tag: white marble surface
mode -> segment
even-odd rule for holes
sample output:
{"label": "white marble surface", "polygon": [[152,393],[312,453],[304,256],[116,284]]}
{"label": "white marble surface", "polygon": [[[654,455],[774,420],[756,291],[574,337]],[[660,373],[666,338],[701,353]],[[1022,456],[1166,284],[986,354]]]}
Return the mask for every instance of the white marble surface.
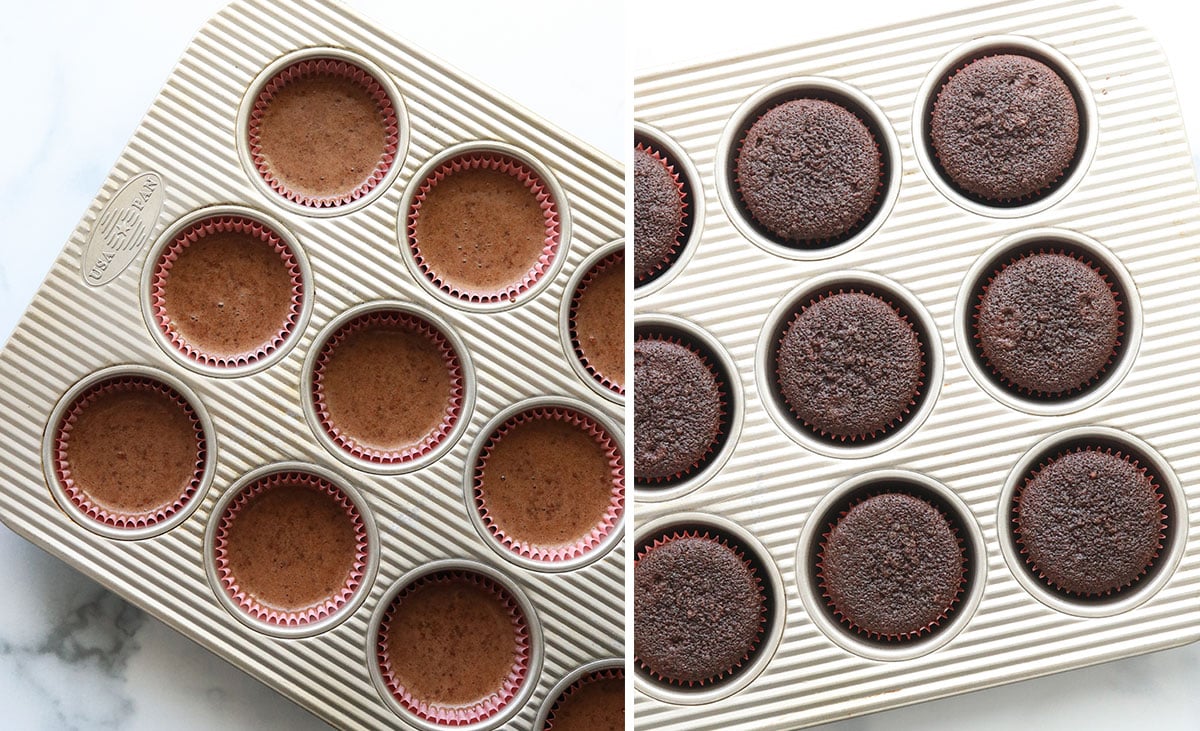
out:
{"label": "white marble surface", "polygon": [[[0,62],[6,70],[5,110],[0,117],[0,250],[0,337],[11,329],[194,30],[222,4],[216,0],[148,3],[139,0],[3,2],[0,26]],[[0,584],[8,589],[0,607],[0,728],[29,730],[110,729],[121,731],[228,729],[321,729],[325,725],[223,661],[129,605],[0,526]],[[628,125],[624,18],[606,2],[416,3],[353,0],[350,4],[615,156],[625,153]],[[1200,729],[1200,646],[1192,646],[835,724],[824,731],[880,729],[1139,728]],[[639,67],[700,57],[715,52],[812,39],[955,7],[950,0],[811,4],[782,23],[765,0],[740,0],[736,3],[699,3],[629,2],[628,40]],[[1194,39],[1195,20],[1160,0],[1133,6],[1160,39],[1172,61],[1192,140],[1200,140],[1200,46]]]}
{"label": "white marble surface", "polygon": [[[224,4],[221,0],[146,2],[139,0],[0,2],[0,65],[7,70],[0,129],[0,231],[0,338],[6,338],[176,61],[200,25]],[[113,730],[122,731],[243,729],[303,731],[328,728],[305,711],[0,526],[0,586],[6,587],[0,606],[0,729],[27,731]],[[565,3],[543,0],[516,5],[486,1],[424,4],[353,0],[347,4],[496,88],[611,155],[625,152],[628,113],[621,15],[602,0]]]}

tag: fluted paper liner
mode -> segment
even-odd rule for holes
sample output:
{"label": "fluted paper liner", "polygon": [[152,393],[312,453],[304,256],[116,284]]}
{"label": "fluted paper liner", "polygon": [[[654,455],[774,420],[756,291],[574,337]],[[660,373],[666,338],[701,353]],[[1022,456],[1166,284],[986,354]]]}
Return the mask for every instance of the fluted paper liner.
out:
{"label": "fluted paper liner", "polygon": [[[250,113],[247,132],[250,157],[257,171],[272,189],[287,199],[310,208],[331,208],[347,204],[366,196],[384,180],[392,166],[396,164],[400,138],[398,118],[392,101],[384,87],[367,71],[347,61],[336,59],[310,59],[298,61],[280,71],[266,83],[254,103]],[[363,182],[354,188],[335,195],[316,197],[292,189],[274,174],[264,157],[260,138],[262,119],[268,107],[282,88],[296,80],[312,77],[325,77],[340,78],[362,87],[375,100],[385,131],[384,148],[379,161]]]}
{"label": "fluted paper liner", "polygon": [[[340,326],[321,347],[313,368],[313,404],[318,420],[326,434],[340,447],[353,456],[373,463],[387,465],[400,464],[420,459],[434,450],[447,438],[461,416],[465,398],[465,381],[460,359],[447,337],[434,325],[417,315],[399,310],[380,310],[365,313]],[[323,374],[334,352],[350,335],[376,327],[400,330],[425,336],[440,352],[444,359],[451,382],[450,398],[440,423],[419,442],[399,450],[381,450],[361,444],[331,420],[324,394]]]}
{"label": "fluted paper liner", "polygon": [[[537,680],[528,677],[532,651],[530,630],[525,616],[518,602],[502,585],[488,577],[469,570],[453,569],[423,576],[402,589],[394,599],[381,620],[379,628],[376,655],[385,684],[395,699],[407,710],[420,718],[438,725],[451,726],[465,726],[483,721],[502,711],[515,697],[524,683]],[[469,583],[494,596],[505,608],[511,617],[517,640],[514,650],[514,662],[509,675],[494,693],[468,707],[453,707],[437,705],[415,697],[399,683],[392,668],[388,647],[388,631],[396,609],[403,600],[415,590],[431,583],[452,583],[457,582]]]}
{"label": "fluted paper liner", "polygon": [[[615,440],[599,422],[585,414],[571,409],[556,407],[538,407],[517,414],[498,427],[487,439],[474,469],[474,503],[487,529],[507,549],[518,555],[538,561],[551,562],[565,561],[580,557],[595,549],[611,534],[624,512],[625,494],[625,475],[624,458]],[[609,505],[604,513],[600,515],[588,533],[569,545],[547,546],[527,542],[509,534],[496,524],[488,511],[486,495],[483,489],[483,477],[491,451],[500,440],[517,426],[536,420],[555,420],[573,425],[592,437],[607,454],[612,474],[612,487]]]}
{"label": "fluted paper liner", "polygon": [[[287,242],[276,232],[260,221],[237,215],[218,215],[199,220],[178,233],[163,250],[155,264],[150,286],[151,312],[156,326],[171,344],[186,358],[201,365],[218,368],[230,368],[246,366],[258,362],[274,353],[293,335],[299,319],[306,290],[299,261]],[[190,342],[175,329],[166,305],[166,286],[174,263],[184,249],[205,237],[217,233],[239,233],[254,237],[277,252],[291,275],[291,301],[288,313],[277,334],[254,350],[233,356],[211,354]]]}
{"label": "fluted paper liner", "polygon": [[[185,507],[195,496],[201,484],[208,458],[208,447],[200,419],[190,403],[170,386],[146,376],[115,376],[95,384],[79,395],[67,410],[57,427],[54,445],[55,473],[60,485],[72,504],[90,518],[104,524],[118,528],[131,529],[149,527],[169,519]],[[71,431],[80,414],[101,396],[116,391],[149,391],[161,394],[179,406],[188,416],[195,430],[197,447],[195,468],[192,478],[176,500],[168,506],[144,513],[125,513],[111,511],[93,502],[86,492],[86,488],[77,484],[73,478],[69,462],[70,439]]]}
{"label": "fluted paper liner", "polygon": [[[410,209],[407,214],[407,241],[419,269],[427,279],[444,292],[460,299],[475,303],[494,303],[513,300],[533,287],[550,268],[561,247],[561,222],[558,206],[548,187],[531,167],[511,156],[498,152],[467,152],[446,161],[427,176],[414,195]],[[545,221],[545,238],[542,252],[519,281],[501,290],[479,291],[465,289],[444,280],[422,254],[416,231],[416,226],[423,203],[440,182],[458,172],[473,169],[488,169],[508,174],[522,183],[538,201]]]}
{"label": "fluted paper liner", "polygon": [[760,647],[766,630],[768,608],[766,595],[758,568],[753,560],[747,558],[740,546],[729,541],[718,532],[710,530],[701,531],[693,530],[685,530],[661,534],[648,544],[643,544],[637,551],[634,558],[634,568],[635,572],[642,559],[654,550],[675,540],[688,539],[699,539],[718,544],[731,551],[750,573],[757,589],[760,602],[759,624],[755,639],[740,659],[731,666],[706,679],[698,681],[693,680],[683,681],[661,674],[636,656],[636,646],[634,660],[640,668],[652,677],[664,683],[678,687],[693,688],[704,688],[720,682],[731,676],[747,663]]}
{"label": "fluted paper liner", "polygon": [[[303,626],[326,618],[345,606],[363,586],[369,548],[366,527],[358,509],[346,494],[334,484],[317,475],[298,471],[286,471],[267,475],[242,488],[220,517],[214,540],[214,556],[217,575],[222,589],[243,612],[257,620],[268,624],[291,627]],[[323,493],[345,510],[347,516],[354,526],[357,546],[352,568],[343,587],[316,605],[296,610],[282,610],[264,605],[249,595],[232,572],[228,555],[228,543],[230,528],[242,510],[256,498],[272,489],[311,489]]]}

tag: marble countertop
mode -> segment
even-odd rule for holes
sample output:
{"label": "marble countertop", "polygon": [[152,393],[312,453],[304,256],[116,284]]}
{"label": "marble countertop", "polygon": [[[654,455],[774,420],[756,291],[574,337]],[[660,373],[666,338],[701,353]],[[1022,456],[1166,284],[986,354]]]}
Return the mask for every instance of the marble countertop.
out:
{"label": "marble countertop", "polygon": [[[5,22],[0,28],[0,61],[7,70],[8,113],[0,115],[0,136],[9,141],[0,153],[0,336],[9,333],[192,33],[223,4],[216,0],[169,3],[70,1],[5,4]],[[0,526],[0,585],[8,587],[0,618],[0,728],[39,730],[112,729],[116,731],[228,729],[322,729],[325,725],[279,695]],[[629,3],[629,42],[623,41],[624,16],[617,5],[602,0],[568,3],[541,0],[514,5],[480,0],[456,6],[353,0],[349,4],[614,156],[624,155],[629,132],[627,70],[735,50],[822,37],[956,7],[950,0],[902,3],[860,2],[851,10],[835,2],[785,22],[767,22],[752,10],[784,7],[761,0],[738,2],[738,13],[697,13],[695,3]],[[1164,730],[1200,727],[1200,644],[828,725],[824,731],[1086,727],[1099,730],[1151,726]],[[1183,18],[1164,0],[1134,6],[1163,44],[1173,65],[1192,140],[1200,140],[1200,49],[1190,34],[1196,18]]]}

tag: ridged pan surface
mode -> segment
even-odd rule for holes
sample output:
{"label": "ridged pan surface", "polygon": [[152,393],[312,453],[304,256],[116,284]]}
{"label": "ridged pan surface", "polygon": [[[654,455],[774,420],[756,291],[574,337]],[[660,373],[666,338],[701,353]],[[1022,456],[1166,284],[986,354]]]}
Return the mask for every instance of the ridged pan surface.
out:
{"label": "ridged pan surface", "polygon": [[[489,421],[519,402],[542,397],[578,404],[620,426],[622,408],[582,380],[560,338],[560,307],[569,280],[589,254],[623,236],[623,171],[616,162],[337,4],[303,0],[248,0],[231,4],[210,20],[191,43],[75,230],[0,357],[0,516],[11,528],[339,728],[413,727],[390,707],[371,680],[367,625],[386,591],[403,575],[438,560],[470,561],[491,568],[528,596],[544,657],[533,691],[508,725],[531,726],[551,689],[583,664],[624,655],[624,543],[619,542],[593,563],[561,572],[535,570],[508,560],[490,546],[473,523],[463,491],[469,453]],[[205,571],[204,535],[216,503],[240,478],[266,465],[299,461],[331,472],[363,496],[380,535],[379,568],[365,599],[347,620],[330,630],[302,639],[273,638],[240,622],[219,602]],[[84,528],[57,505],[42,472],[42,437],[55,404],[74,385],[99,370],[118,365],[155,368],[188,386],[213,422],[216,463],[212,485],[188,520],[159,536],[117,541]],[[338,458],[317,439],[303,412],[303,366],[319,332],[346,311],[365,302],[393,300],[436,314],[463,339],[478,387],[468,423],[451,449],[432,464],[400,475],[365,471]],[[155,240],[180,218],[215,204],[244,207],[278,221],[297,238],[311,269],[312,314],[283,358],[256,373],[219,378],[185,366],[156,343],[142,313],[142,275]],[[551,282],[534,297],[503,311],[472,310],[449,305],[420,283],[405,260],[401,210],[403,194],[420,168],[450,146],[482,140],[513,145],[549,170],[561,187],[571,226]],[[254,182],[237,149],[239,109],[256,78],[279,58],[311,46],[345,49],[380,68],[393,82],[407,110],[408,137],[399,172],[377,199],[348,213],[322,218],[287,206]],[[85,249],[108,204],[133,179],[159,184],[151,196],[163,206],[126,269],[101,286],[85,284]]]}
{"label": "ridged pan surface", "polygon": [[[1200,509],[1200,410],[1196,293],[1200,288],[1200,195],[1168,64],[1155,40],[1129,13],[1104,1],[1003,3],[807,44],[637,74],[635,81],[635,121],[671,140],[696,167],[703,227],[680,271],[636,296],[637,318],[674,317],[712,335],[731,358],[744,399],[743,418],[731,457],[697,489],[661,492],[637,487],[635,536],[640,543],[648,523],[669,524],[673,515],[716,516],[758,540],[782,586],[782,635],[760,674],[734,693],[661,687],[639,674],[634,704],[639,727],[679,730],[793,728],[826,722],[1189,643],[1200,637]],[[771,84],[811,76],[854,88],[881,110],[896,142],[899,193],[877,229],[854,247],[823,258],[784,257],[748,239],[720,193],[719,147],[728,122],[745,101]],[[1141,329],[1128,372],[1100,399],[1042,413],[994,396],[970,369],[959,330],[964,283],[982,258],[1009,237],[1048,229],[1096,242],[1128,273],[1141,314]],[[1145,601],[1073,612],[1028,590],[1004,550],[1010,515],[1001,498],[1012,473],[1044,439],[1075,432],[1137,439],[1164,460],[1182,492],[1174,509],[1179,561]],[[984,550],[975,575],[984,580],[977,602],[947,642],[920,653],[875,653],[814,613],[802,534],[823,532],[810,524],[820,500],[860,475],[909,472],[943,486],[962,503]],[[909,293],[930,318],[944,369],[923,422],[881,450],[809,449],[814,440],[794,437],[771,415],[758,367],[764,326],[780,302],[820,276],[886,281]],[[1023,214],[979,212],[946,196],[918,156],[919,91],[955,51],[990,37],[1024,40],[1062,55],[1083,79],[1083,107],[1094,110],[1094,149],[1077,179],[1058,201]]]}

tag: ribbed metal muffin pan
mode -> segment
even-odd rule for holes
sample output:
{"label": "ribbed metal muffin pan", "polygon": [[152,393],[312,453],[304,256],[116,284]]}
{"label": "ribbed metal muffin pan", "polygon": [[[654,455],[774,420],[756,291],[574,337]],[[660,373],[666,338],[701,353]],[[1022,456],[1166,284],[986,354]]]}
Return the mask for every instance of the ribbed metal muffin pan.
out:
{"label": "ribbed metal muffin pan", "polygon": [[[551,691],[588,663],[624,656],[624,540],[607,541],[600,556],[564,571],[550,571],[506,559],[477,531],[462,492],[470,455],[486,424],[516,403],[540,397],[584,405],[611,427],[620,444],[623,401],[603,396],[583,379],[560,335],[561,303],[581,262],[624,234],[622,165],[340,5],[309,0],[241,0],[216,14],[195,37],[70,238],[0,356],[0,519],[17,532],[339,728],[413,728],[373,683],[369,621],[397,580],[437,561],[484,565],[529,598],[538,645],[532,686],[512,715],[476,725],[530,728]],[[350,486],[361,496],[378,532],[378,570],[365,598],[345,621],[310,638],[272,637],[239,620],[220,602],[205,572],[205,532],[217,503],[242,477],[262,467],[283,462],[308,464]],[[305,419],[304,361],[327,325],[357,305],[380,301],[399,302],[438,317],[467,348],[475,396],[452,446],[435,461],[397,475],[361,469],[327,449]],[[170,384],[178,382],[211,423],[212,480],[185,521],[158,535],[125,541],[86,526],[59,506],[43,472],[42,443],[56,405],[77,383],[111,366],[165,373]],[[311,274],[311,313],[306,313],[284,354],[251,373],[218,373],[187,366],[161,347],[143,315],[143,270],[156,241],[178,221],[198,210],[217,205],[243,208],[277,222],[297,240]],[[481,141],[510,145],[551,172],[570,224],[548,282],[501,312],[454,306],[433,295],[405,262],[402,199],[420,168],[448,147]],[[263,73],[289,54],[317,47],[334,49],[381,71],[403,106],[400,157],[378,196],[342,209],[315,211],[290,204],[261,183],[238,147],[246,95]],[[110,248],[96,231],[106,211],[125,212],[138,200],[143,213],[133,215],[128,246]]]}
{"label": "ribbed metal muffin pan", "polygon": [[[703,231],[663,284],[634,292],[637,318],[678,318],[713,336],[736,365],[745,408],[732,456],[702,484],[663,495],[637,488],[635,542],[675,521],[694,523],[709,515],[737,526],[761,545],[783,584],[783,635],[756,677],[730,695],[714,687],[664,690],[638,673],[633,704],[639,728],[703,730],[798,728],[1189,643],[1200,638],[1200,415],[1200,342],[1195,296],[1200,287],[1200,195],[1167,61],[1153,38],[1127,11],[1104,2],[1001,3],[823,41],[644,73],[635,77],[635,124],[670,139],[697,172]],[[891,282],[927,313],[942,367],[919,425],[862,448],[817,448],[782,425],[761,376],[773,309],[814,283],[829,278]],[[1130,282],[1138,321],[1129,325],[1127,351],[1100,389],[1052,406],[997,396],[969,360],[963,327],[969,272],[1011,237],[1049,231],[1099,244]],[[846,89],[883,115],[900,179],[893,203],[885,190],[879,227],[852,243],[819,252],[793,252],[749,238],[724,185],[731,121],[764,90],[817,81],[825,87]],[[978,596],[960,604],[961,616],[908,651],[882,652],[864,646],[822,615],[805,560],[825,499],[872,477],[911,480],[942,491],[967,513],[966,542],[980,547]],[[1130,591],[1090,609],[1027,589],[1006,525],[1011,484],[1049,440],[1082,435],[1143,447],[1174,505],[1174,532],[1162,550],[1162,570]],[[1016,209],[976,205],[936,181],[915,121],[950,63],[981,48],[1029,48],[1065,59],[1068,77],[1081,87],[1084,139],[1078,169],[1048,198]]]}

